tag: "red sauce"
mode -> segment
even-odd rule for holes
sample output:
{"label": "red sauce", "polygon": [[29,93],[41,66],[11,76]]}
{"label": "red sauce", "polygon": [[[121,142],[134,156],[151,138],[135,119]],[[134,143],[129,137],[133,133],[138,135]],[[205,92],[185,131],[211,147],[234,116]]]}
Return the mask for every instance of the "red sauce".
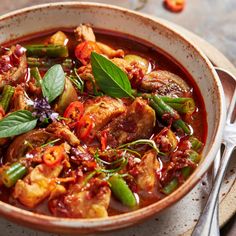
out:
{"label": "red sauce", "polygon": [[[194,100],[198,109],[194,114],[191,120],[188,120],[189,124],[194,128],[194,135],[204,143],[206,142],[207,132],[206,111],[201,93],[197,85],[194,80],[185,68],[172,57],[164,52],[159,48],[147,42],[129,35],[125,35],[120,33],[98,29],[96,29],[96,39],[116,49],[122,48],[127,53],[139,55],[146,58],[151,62],[153,69],[167,70],[178,75],[186,81],[188,85],[192,88]],[[6,43],[4,46],[8,46],[17,43],[23,45],[41,43],[58,30],[50,30],[52,31],[42,32],[26,36]],[[113,199],[111,199],[111,206],[108,210],[109,215],[119,214],[129,210]],[[74,49],[77,44],[71,29],[59,29],[65,32],[69,38],[70,57],[74,57]],[[12,199],[13,198],[8,199],[9,193],[6,189],[2,189],[0,193],[0,199],[4,201],[8,201],[12,204],[24,208],[20,203]],[[140,199],[140,207],[148,205],[158,200],[163,197],[163,194],[157,192],[155,197],[151,197],[144,200]],[[46,204],[42,204],[35,210],[43,214],[48,214],[48,209],[44,205]]]}

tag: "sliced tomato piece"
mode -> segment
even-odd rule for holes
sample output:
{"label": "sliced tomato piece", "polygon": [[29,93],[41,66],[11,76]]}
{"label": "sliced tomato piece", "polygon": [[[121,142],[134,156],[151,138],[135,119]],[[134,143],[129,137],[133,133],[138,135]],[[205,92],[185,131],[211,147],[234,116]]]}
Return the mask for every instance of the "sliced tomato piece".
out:
{"label": "sliced tomato piece", "polygon": [[54,146],[52,147],[48,147],[45,151],[43,156],[43,160],[46,165],[51,166],[51,167],[56,165],[60,163],[64,156],[64,148],[61,146]]}
{"label": "sliced tomato piece", "polygon": [[185,6],[185,0],[164,0],[164,3],[167,9],[173,12],[179,12],[183,10]]}
{"label": "sliced tomato piece", "polygon": [[86,141],[86,139],[90,139],[92,138],[91,135],[92,128],[94,127],[94,122],[90,115],[85,115],[77,122],[76,127],[76,133],[80,140],[81,139],[82,141]]}
{"label": "sliced tomato piece", "polygon": [[75,55],[78,60],[84,65],[86,65],[90,62],[90,58],[91,52],[94,52],[101,53],[101,51],[97,44],[95,42],[89,41],[84,41],[76,46],[75,51]]}

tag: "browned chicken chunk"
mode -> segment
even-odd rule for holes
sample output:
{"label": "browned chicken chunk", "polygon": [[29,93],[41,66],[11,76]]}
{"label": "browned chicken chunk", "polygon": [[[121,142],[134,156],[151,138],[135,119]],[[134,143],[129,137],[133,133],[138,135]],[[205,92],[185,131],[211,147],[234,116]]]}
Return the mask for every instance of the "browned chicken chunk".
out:
{"label": "browned chicken chunk", "polygon": [[93,30],[89,25],[85,24],[80,24],[74,31],[76,39],[78,42],[87,41],[91,41],[95,42],[96,40]]}
{"label": "browned chicken chunk", "polygon": [[78,146],[80,144],[80,140],[76,137],[74,133],[71,131],[64,125],[63,125],[59,122],[55,122],[53,123],[47,127],[46,131],[53,134],[57,137],[63,139],[67,142],[72,146]]}
{"label": "browned chicken chunk", "polygon": [[44,129],[34,129],[36,130],[29,131],[29,132],[16,137],[7,150],[6,157],[6,161],[12,163],[17,161],[22,157],[24,157],[27,152],[33,148],[35,148],[44,144],[48,142],[49,140],[54,138],[54,135],[50,133],[46,132],[46,130]]}
{"label": "browned chicken chunk", "polygon": [[[155,112],[144,100],[140,98],[136,98],[134,102],[128,107],[126,112],[117,118],[107,125],[103,131],[103,132],[107,131],[107,142],[111,147],[115,147],[121,144],[129,142],[137,139],[144,138],[148,138],[151,136],[153,129],[155,125]],[[98,136],[102,133],[100,132]]]}
{"label": "browned chicken chunk", "polygon": [[27,97],[26,97],[24,89],[20,86],[17,86],[15,89],[15,90],[14,94],[12,98],[11,111],[23,110],[27,110],[28,106],[27,101]]}
{"label": "browned chicken chunk", "polygon": [[160,165],[157,159],[157,155],[155,151],[153,150],[146,152],[142,158],[140,163],[138,164],[136,168],[137,168],[138,174],[136,178],[136,182],[138,187],[138,191],[143,192],[148,192],[152,193],[154,190],[157,184],[157,180],[156,175],[157,172],[160,167]]}
{"label": "browned chicken chunk", "polygon": [[120,57],[124,57],[124,51],[122,49],[118,49],[116,50],[107,45],[100,42],[97,42],[97,44],[99,48],[102,51],[100,52],[110,58]]}
{"label": "browned chicken chunk", "polygon": [[160,70],[156,71],[153,71],[143,77],[140,87],[145,90],[154,92],[158,92],[159,95],[166,96],[182,96],[184,93],[189,91],[189,87],[184,80],[177,75],[174,74],[168,71]]}
{"label": "browned chicken chunk", "polygon": [[[53,199],[50,204],[50,209],[54,215],[61,216],[81,218],[100,218],[108,216],[107,209],[109,205],[110,201],[111,192],[107,182],[96,178],[90,180],[90,182],[84,187],[81,186],[81,184],[72,185],[68,191],[67,194],[57,199]],[[60,207],[57,206],[64,206],[61,212]]]}
{"label": "browned chicken chunk", "polygon": [[111,121],[111,120],[124,112],[126,108],[121,99],[116,99],[106,96],[102,96],[104,97],[99,97],[95,99],[91,99],[87,101],[84,105],[85,108],[84,113],[86,115],[90,115],[93,119],[95,125],[93,129],[93,133],[95,134],[96,132],[100,130]]}
{"label": "browned chicken chunk", "polygon": [[6,84],[14,84],[24,77],[27,71],[27,62],[25,53],[25,49],[19,45],[15,45],[17,46],[12,46],[10,50],[6,50],[5,48],[1,48],[0,51],[0,88],[4,86]]}
{"label": "browned chicken chunk", "polygon": [[23,180],[18,180],[15,186],[14,192],[13,194],[14,198],[18,199],[22,204],[30,208],[33,208],[41,202],[50,195],[51,191],[55,188],[56,184],[53,180],[54,178],[58,177],[63,168],[61,164],[55,167],[49,167],[45,164],[40,164],[33,169]]}

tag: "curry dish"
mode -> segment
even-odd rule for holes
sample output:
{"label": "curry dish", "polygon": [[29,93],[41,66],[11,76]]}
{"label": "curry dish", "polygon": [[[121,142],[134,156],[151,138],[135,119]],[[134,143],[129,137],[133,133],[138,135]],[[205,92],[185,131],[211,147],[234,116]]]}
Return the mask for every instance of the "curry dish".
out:
{"label": "curry dish", "polygon": [[0,178],[0,200],[27,210],[58,217],[81,218],[100,218],[132,211],[158,201],[175,191],[191,174],[199,163],[207,132],[206,114],[200,93],[192,78],[177,62],[151,45],[125,35],[92,28],[88,25],[82,24],[73,30],[64,29],[43,34],[35,34],[1,46],[0,53],[0,150],[1,157]]}

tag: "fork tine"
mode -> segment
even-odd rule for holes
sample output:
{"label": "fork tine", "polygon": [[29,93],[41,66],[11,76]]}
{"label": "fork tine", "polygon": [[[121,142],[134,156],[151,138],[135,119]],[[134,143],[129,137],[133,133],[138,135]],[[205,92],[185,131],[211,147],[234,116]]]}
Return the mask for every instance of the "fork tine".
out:
{"label": "fork tine", "polygon": [[[236,90],[235,88],[234,92],[230,105],[227,117],[227,122],[230,123],[231,123],[232,116],[234,112],[236,104]],[[234,122],[235,124],[236,122],[236,118]]]}

